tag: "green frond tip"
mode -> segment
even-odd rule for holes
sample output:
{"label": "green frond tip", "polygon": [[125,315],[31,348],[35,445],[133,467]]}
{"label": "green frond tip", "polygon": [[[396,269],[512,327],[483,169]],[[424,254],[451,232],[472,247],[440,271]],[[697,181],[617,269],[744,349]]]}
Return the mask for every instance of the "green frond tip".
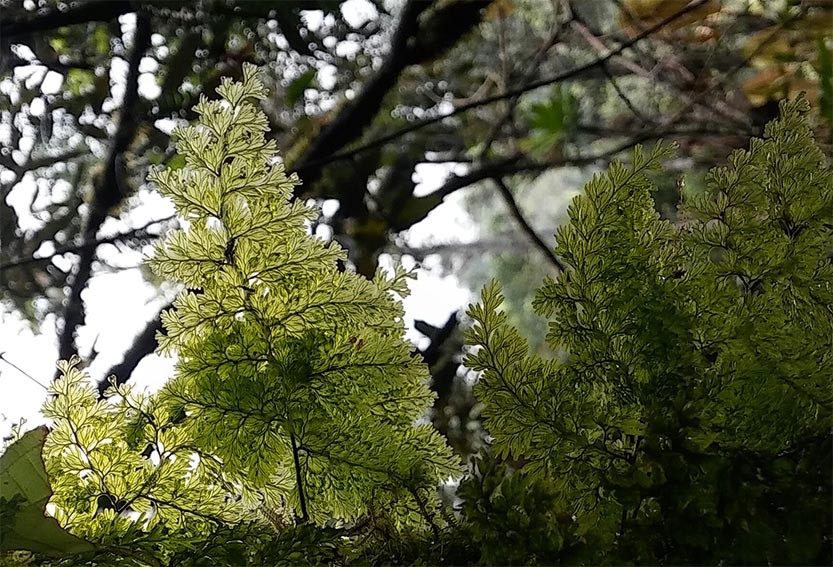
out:
{"label": "green frond tip", "polygon": [[[413,276],[398,264],[390,275],[380,270],[372,280],[336,269],[345,252],[335,243],[325,244],[307,232],[309,222],[317,217],[317,210],[292,199],[297,177],[288,177],[271,141],[264,139],[269,126],[263,113],[254,105],[266,94],[254,68],[246,66],[242,83],[222,82],[219,101],[201,100],[197,107],[198,124],[177,131],[178,148],[187,165],[179,170],[157,169],[151,178],[190,222],[189,228],[173,232],[159,245],[149,262],[155,273],[196,290],[183,293],[163,318],[164,334],[160,336],[160,351],[178,355],[176,375],[159,395],[164,402],[183,408],[188,417],[183,423],[199,447],[223,460],[225,471],[262,488],[274,484],[284,487],[284,497],[301,519],[355,518],[369,507],[368,490],[398,486],[405,480],[397,462],[423,462],[415,487],[430,488],[459,469],[443,440],[416,423],[433,401],[425,366],[411,355],[411,347],[405,340],[401,299],[408,294],[407,280]],[[425,443],[395,443],[418,433]]]}
{"label": "green frond tip", "polygon": [[[596,175],[569,207],[569,223],[558,229],[556,252],[568,268],[540,288],[533,307],[549,320],[550,360],[527,354],[524,341],[501,315],[499,286],[493,281],[482,290],[480,302],[467,310],[474,323],[467,335],[467,367],[482,373],[475,392],[485,406],[483,415],[497,454],[523,460],[525,470],[553,482],[584,535],[591,529],[616,542],[624,538],[622,526],[632,519],[642,547],[646,533],[659,532],[662,549],[670,542],[679,547],[683,562],[704,549],[697,542],[716,542],[744,522],[758,522],[757,534],[789,532],[796,516],[763,517],[751,511],[748,497],[764,508],[793,489],[775,488],[773,482],[802,483],[808,494],[822,491],[815,473],[801,472],[786,455],[811,441],[829,440],[833,411],[830,377],[833,373],[833,269],[829,256],[833,239],[833,176],[826,157],[813,140],[805,97],[781,104],[782,117],[766,126],[764,137],[731,154],[728,166],[713,169],[704,191],[687,196],[677,225],[661,219],[655,209],[651,171],[661,171],[662,161],[673,155],[673,148],[660,143],[649,150],[635,147],[629,164],[614,162],[604,174]],[[745,476],[745,496],[728,495],[719,478],[738,473],[737,463],[748,459],[759,467],[757,477]],[[735,557],[740,563],[771,562],[781,551],[778,544],[763,545],[758,538],[754,554]],[[682,509],[698,531],[698,541],[678,532]],[[803,525],[821,542],[823,527]],[[719,500],[725,504],[718,512],[711,504]]]}

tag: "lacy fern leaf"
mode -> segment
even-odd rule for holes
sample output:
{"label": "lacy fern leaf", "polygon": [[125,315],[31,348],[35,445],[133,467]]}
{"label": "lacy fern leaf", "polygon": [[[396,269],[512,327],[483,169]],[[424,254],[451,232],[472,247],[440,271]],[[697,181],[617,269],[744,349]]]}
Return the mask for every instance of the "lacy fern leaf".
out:
{"label": "lacy fern leaf", "polygon": [[284,495],[301,517],[354,519],[366,510],[370,502],[393,490],[424,490],[459,469],[441,437],[429,425],[414,425],[432,403],[427,371],[404,340],[403,311],[398,297],[406,295],[408,274],[398,268],[390,278],[380,271],[372,280],[336,267],[345,254],[335,242],[327,245],[308,233],[307,226],[318,211],[291,198],[298,178],[286,175],[272,142],[263,138],[269,123],[254,105],[266,95],[253,66],[246,66],[242,84],[225,81],[218,89],[221,101],[201,100],[196,109],[200,124],[177,131],[177,148],[186,159],[185,168],[156,170],[149,178],[171,197],[190,226],[175,232],[159,245],[150,264],[155,272],[188,287],[163,318],[165,333],[160,336],[160,351],[179,355],[175,377],[160,393],[165,402],[180,406],[188,417],[184,424],[200,448],[221,458],[226,473],[262,486],[274,482],[291,488]]}
{"label": "lacy fern leaf", "polygon": [[[722,550],[737,563],[775,562],[815,557],[813,548],[795,544],[787,556],[779,543],[762,544],[756,533],[790,533],[783,541],[803,541],[801,532],[820,530],[764,512],[778,494],[812,492],[819,485],[813,470],[802,472],[805,447],[828,447],[833,405],[829,379],[833,372],[833,176],[807,125],[805,99],[782,104],[782,118],[767,127],[764,138],[753,140],[748,151],[735,151],[728,167],[715,169],[705,194],[691,196],[681,210],[683,221],[678,227],[660,218],[654,208],[648,171],[657,170],[670,149],[660,144],[647,154],[637,147],[630,165],[614,163],[606,174],[595,177],[569,207],[569,223],[558,231],[555,251],[569,268],[541,287],[533,304],[538,313],[549,318],[548,340],[557,357],[550,361],[531,355],[519,333],[506,323],[499,286],[494,282],[483,290],[480,304],[468,308],[474,324],[468,335],[467,366],[483,373],[475,392],[485,403],[484,417],[498,455],[525,463],[525,470],[551,477],[562,503],[571,505],[580,539],[596,524],[619,527],[604,540],[626,542],[626,526],[634,525],[630,562],[684,563],[733,532],[732,545]],[[717,478],[742,484],[757,503],[734,501]],[[743,466],[759,462],[755,478]],[[702,526],[695,536],[682,525]],[[738,534],[735,525],[757,526]]]}

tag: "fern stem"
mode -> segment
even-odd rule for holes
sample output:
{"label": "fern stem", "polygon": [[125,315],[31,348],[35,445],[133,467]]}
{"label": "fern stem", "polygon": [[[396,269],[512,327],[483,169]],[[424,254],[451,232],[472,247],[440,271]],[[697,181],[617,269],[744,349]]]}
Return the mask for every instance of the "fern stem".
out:
{"label": "fern stem", "polygon": [[436,542],[440,540],[440,531],[433,518],[428,511],[425,501],[420,495],[417,489],[411,487],[409,490],[414,498],[418,506],[421,513],[430,527],[434,536]]}
{"label": "fern stem", "polygon": [[306,501],[303,484],[298,449],[294,433],[290,433],[290,437],[293,454],[293,457],[299,498],[301,511],[300,523],[306,522],[308,518],[306,505]]}

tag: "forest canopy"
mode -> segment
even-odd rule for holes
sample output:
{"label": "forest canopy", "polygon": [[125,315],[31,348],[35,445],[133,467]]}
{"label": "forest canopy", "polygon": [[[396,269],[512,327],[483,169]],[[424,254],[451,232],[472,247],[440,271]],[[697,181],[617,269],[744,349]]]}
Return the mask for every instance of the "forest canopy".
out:
{"label": "forest canopy", "polygon": [[[474,392],[484,405],[484,424],[492,436],[491,450],[474,459],[467,475],[433,425],[419,421],[431,405],[427,368],[404,343],[401,305],[393,296],[407,294],[407,271],[377,272],[373,279],[337,267],[343,251],[307,233],[314,210],[291,197],[297,177],[288,177],[264,134],[269,124],[255,104],[267,95],[253,65],[246,65],[241,84],[223,79],[216,102],[203,97],[196,107],[200,125],[174,131],[184,167],[155,169],[149,178],[173,201],[189,228],[170,232],[149,261],[156,274],[181,281],[186,289],[163,316],[160,351],[179,354],[174,377],[156,394],[139,393],[115,381],[100,400],[75,359],[62,362],[43,410],[53,425],[25,434],[7,451],[26,452],[47,479],[52,494],[39,500],[64,530],[39,531],[47,520],[26,495],[31,481],[18,470],[3,471],[17,492],[3,503],[12,528],[4,538],[4,549],[32,551],[24,561],[107,563],[127,557],[134,564],[379,562],[590,563],[814,562],[829,555],[829,479],[824,470],[830,455],[833,275],[829,254],[833,225],[833,177],[807,126],[805,99],[782,105],[782,116],[725,167],[713,169],[707,191],[680,209],[687,221],[676,227],[655,212],[648,176],[671,153],[668,145],[634,149],[630,166],[617,161],[574,199],[554,250],[566,267],[539,289],[534,309],[550,321],[547,342],[563,355],[546,359],[529,354],[526,342],[507,322],[497,281],[484,288],[480,303],[470,307],[467,366],[483,375]],[[435,487],[456,478],[463,507],[445,509]],[[444,539],[464,536],[453,553],[443,552]]]}
{"label": "forest canopy", "polygon": [[[4,316],[44,333],[56,322],[58,375],[26,375],[26,359],[2,357],[1,363],[44,387],[46,427],[15,427],[1,460],[2,564],[60,565],[429,564],[812,564],[833,562],[831,438],[833,323],[833,197],[829,137],[833,90],[827,8],[804,2],[769,9],[733,2],[601,2],[593,8],[533,1],[361,3],[347,2],[194,4],[93,2],[12,6],[3,20],[5,157],[2,267]],[[114,366],[95,366],[96,343],[85,340],[97,278],[129,267],[137,252],[145,284],[164,304]],[[414,258],[478,289],[479,300],[438,326],[408,319],[409,287],[429,273]],[[413,230],[454,201],[476,224],[479,241],[413,245]],[[130,380],[153,349],[173,363],[154,390]],[[421,190],[417,173],[427,166],[447,168],[432,192]],[[418,350],[405,336],[409,326],[427,337]]]}

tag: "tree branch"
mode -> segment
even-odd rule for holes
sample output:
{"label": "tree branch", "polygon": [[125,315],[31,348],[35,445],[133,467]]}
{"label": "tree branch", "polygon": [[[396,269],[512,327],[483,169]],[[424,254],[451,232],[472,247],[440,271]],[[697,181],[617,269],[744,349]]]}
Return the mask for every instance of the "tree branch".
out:
{"label": "tree branch", "polygon": [[317,159],[308,160],[294,170],[299,173],[313,171],[329,163],[351,159],[357,155],[385,144],[413,132],[476,108],[511,98],[535,89],[570,79],[599,68],[618,55],[671,23],[703,5],[710,0],[696,0],[677,12],[669,16],[620,45],[607,54],[587,63],[549,77],[530,82],[526,85],[461,105],[448,113],[421,120],[386,135],[382,136],[350,150]]}
{"label": "tree branch", "polygon": [[[419,30],[419,16],[433,5],[423,0],[409,0],[403,8],[399,24],[392,40],[391,49],[384,63],[364,87],[358,97],[348,105],[337,116],[315,139],[292,169],[308,184],[314,183],[321,175],[320,164],[329,163],[331,155],[351,142],[361,137],[364,130],[373,120],[378,113],[385,96],[396,83],[403,70],[408,66],[416,62],[421,54],[413,52],[412,43]],[[477,20],[470,17],[465,25],[459,25],[451,28],[456,35],[451,40],[444,36],[443,44],[452,44],[469,30]],[[479,12],[485,3],[478,2],[461,2],[467,9]]]}
{"label": "tree branch", "polygon": [[510,211],[510,213],[535,246],[542,252],[549,262],[561,272],[565,270],[565,266],[552,250],[550,246],[546,244],[527,221],[514,198],[511,191],[501,177],[495,177],[493,180]]}
{"label": "tree branch", "polygon": [[[517,156],[483,166],[464,175],[451,177],[438,190],[426,197],[446,196],[458,190],[484,180],[516,174],[543,171],[557,166],[590,164],[610,157],[643,142],[661,137],[673,133],[666,129],[654,129],[645,131],[606,151],[587,156],[579,156],[546,162],[531,162]],[[123,362],[113,367],[107,375],[115,374],[121,383],[127,381],[135,368],[142,359],[156,349],[157,343],[155,337],[156,331],[162,329],[158,315],[138,337],[125,356]],[[606,61],[625,49],[702,4],[706,0],[702,0],[675,14],[626,43],[603,58],[545,80],[546,84],[598,68]],[[309,162],[302,167],[308,168],[343,159],[348,159],[367,149],[381,145],[404,134],[401,130],[388,136],[342,154],[336,154],[315,162]],[[514,96],[518,93],[509,91],[499,96],[486,99],[458,108],[454,113],[460,113],[472,108]],[[438,122],[448,116],[444,116],[437,119],[430,119],[430,123]],[[408,131],[427,125],[424,121],[421,125]],[[294,172],[301,172],[302,168],[296,168]],[[528,86],[524,89],[538,88]]]}
{"label": "tree branch", "polygon": [[155,350],[158,345],[156,335],[163,330],[161,318],[161,312],[172,308],[174,304],[170,303],[165,306],[147,323],[145,327],[136,337],[131,346],[124,354],[121,362],[111,367],[97,385],[99,397],[103,398],[104,391],[110,386],[109,377],[114,375],[116,386],[127,382],[138,365],[144,358]]}
{"label": "tree branch", "polygon": [[64,163],[82,157],[91,155],[89,148],[76,148],[57,155],[49,156],[43,156],[36,159],[30,159],[20,165],[15,162],[11,156],[4,156],[0,155],[0,165],[15,174],[16,178],[15,183],[24,175],[29,172],[45,167],[49,167],[58,163]]}
{"label": "tree branch", "polygon": [[41,257],[32,257],[14,258],[4,263],[0,263],[0,272],[10,269],[24,266],[35,263],[48,262],[58,256],[69,253],[78,253],[84,251],[89,248],[96,248],[101,245],[106,244],[111,244],[135,238],[155,238],[159,235],[149,233],[147,229],[153,225],[167,222],[174,219],[174,215],[162,219],[151,221],[142,226],[135,228],[123,233],[120,233],[107,237],[100,238],[78,244],[68,245],[57,248],[51,254]]}
{"label": "tree branch", "polygon": [[135,10],[134,2],[127,0],[95,0],[67,10],[54,9],[46,13],[16,20],[8,20],[0,23],[0,36],[10,39],[34,33],[38,33],[62,27],[96,21],[100,22],[109,21],[119,16]]}
{"label": "tree branch", "polygon": [[[139,101],[138,86],[140,61],[151,42],[151,28],[149,19],[144,13],[138,13],[133,40],[133,48],[128,61],[128,72],[125,87],[125,92],[116,133],[108,155],[103,176],[96,187],[83,234],[83,241],[94,241],[99,228],[107,217],[109,210],[116,205],[126,196],[121,189],[122,175],[120,168],[121,155],[127,148],[134,135],[137,123],[134,111]],[[59,337],[59,359],[69,359],[75,352],[75,334],[78,327],[83,323],[85,315],[81,293],[85,289],[90,276],[96,248],[91,247],[83,249],[71,286],[64,313],[63,324]]]}

